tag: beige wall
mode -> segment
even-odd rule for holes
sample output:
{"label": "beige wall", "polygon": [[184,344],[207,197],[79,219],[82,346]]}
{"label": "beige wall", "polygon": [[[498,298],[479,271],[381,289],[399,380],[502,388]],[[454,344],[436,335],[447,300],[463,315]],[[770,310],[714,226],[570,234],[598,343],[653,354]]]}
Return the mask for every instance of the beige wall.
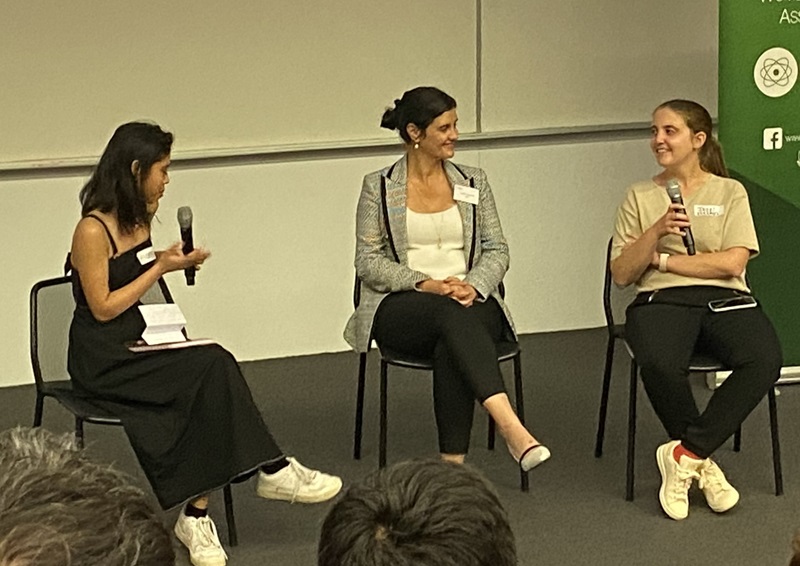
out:
{"label": "beige wall", "polygon": [[[351,309],[355,207],[363,174],[391,162],[396,155],[175,170],[154,226],[155,244],[164,246],[178,239],[176,209],[187,204],[194,210],[195,242],[209,246],[214,254],[198,275],[196,287],[186,288],[181,272],[167,277],[174,295],[185,313],[192,336],[217,338],[242,361],[348,349],[340,334]],[[458,152],[457,161],[486,168],[492,184],[512,253],[511,269],[507,278],[508,297],[520,331],[526,333],[602,326],[600,299],[604,247],[615,209],[627,184],[655,171],[644,139],[634,140],[565,144]],[[28,384],[32,379],[28,354],[28,293],[35,280],[59,275],[79,211],[76,197],[84,179],[77,177],[0,181],[6,207],[0,226],[3,316],[0,320],[0,385]]]}
{"label": "beige wall", "polygon": [[[434,3],[418,0],[403,5],[407,19],[393,17],[399,3],[355,0],[304,19],[304,5],[245,0],[236,12],[203,1],[148,8],[146,3],[133,10],[154,15],[119,28],[119,7],[56,7],[40,2],[18,4],[0,24],[0,65],[17,78],[0,91],[0,190],[5,206],[0,224],[1,249],[0,386],[31,382],[28,352],[28,293],[34,281],[59,274],[79,212],[77,194],[85,179],[57,167],[92,163],[115,125],[149,116],[176,130],[176,166],[153,233],[157,246],[177,241],[176,208],[186,204],[194,209],[196,241],[214,252],[192,289],[185,287],[181,273],[168,278],[194,336],[216,338],[242,360],[345,350],[340,332],[351,310],[354,216],[362,175],[392,162],[400,153],[369,141],[366,148],[331,153],[330,148],[352,147],[352,140],[389,139],[376,125],[383,107],[410,86],[435,83],[458,98],[462,131],[480,139],[480,149],[460,150],[456,160],[488,170],[512,252],[507,295],[521,333],[602,326],[600,301],[604,247],[615,209],[627,184],[654,172],[643,129],[636,139],[620,140],[618,135],[520,135],[519,131],[568,126],[602,130],[613,122],[646,122],[648,110],[669,96],[696,97],[714,111],[716,94],[716,1],[630,2],[623,0],[595,3],[465,0]],[[252,157],[286,143],[302,143],[309,159]],[[179,158],[235,155],[227,164],[183,167]]]}

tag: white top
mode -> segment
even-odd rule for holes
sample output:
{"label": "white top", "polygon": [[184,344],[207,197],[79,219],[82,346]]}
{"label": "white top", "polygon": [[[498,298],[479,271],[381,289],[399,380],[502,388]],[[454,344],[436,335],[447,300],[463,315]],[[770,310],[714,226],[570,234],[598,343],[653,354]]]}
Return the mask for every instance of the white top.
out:
{"label": "white top", "polygon": [[426,274],[432,278],[442,280],[450,276],[454,276],[463,279],[468,271],[464,254],[463,229],[461,216],[456,204],[444,211],[433,213],[419,213],[407,208],[406,210],[408,243],[407,254],[409,268]]}

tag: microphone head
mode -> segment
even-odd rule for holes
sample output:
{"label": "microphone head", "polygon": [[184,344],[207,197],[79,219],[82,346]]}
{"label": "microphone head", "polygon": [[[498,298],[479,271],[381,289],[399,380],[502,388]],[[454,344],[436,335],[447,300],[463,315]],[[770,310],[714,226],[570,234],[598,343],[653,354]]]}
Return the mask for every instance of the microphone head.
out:
{"label": "microphone head", "polygon": [[680,190],[680,185],[676,179],[669,179],[666,184],[666,189],[669,197],[672,202],[678,203],[682,203],[682,198]]}
{"label": "microphone head", "polygon": [[191,208],[188,206],[183,206],[178,209],[177,214],[177,218],[181,229],[187,229],[191,227],[193,219],[193,214]]}

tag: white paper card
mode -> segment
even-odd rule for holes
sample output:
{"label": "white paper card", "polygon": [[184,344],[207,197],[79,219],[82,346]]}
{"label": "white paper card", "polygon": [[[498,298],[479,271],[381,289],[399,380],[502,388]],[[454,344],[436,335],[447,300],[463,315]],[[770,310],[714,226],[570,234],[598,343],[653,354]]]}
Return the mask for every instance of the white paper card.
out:
{"label": "white paper card", "polygon": [[470,204],[477,205],[479,202],[479,193],[478,189],[462,185],[455,184],[453,196],[454,200],[466,202]]}
{"label": "white paper card", "polygon": [[149,345],[160,344],[171,342],[179,342],[187,340],[181,331],[184,327],[186,323],[186,319],[177,304],[149,304],[147,305],[139,305],[139,309],[146,324],[146,328],[142,335],[142,339]]}
{"label": "white paper card", "polygon": [[141,266],[142,265],[145,265],[155,260],[156,258],[153,246],[150,246],[141,250],[136,254]]}

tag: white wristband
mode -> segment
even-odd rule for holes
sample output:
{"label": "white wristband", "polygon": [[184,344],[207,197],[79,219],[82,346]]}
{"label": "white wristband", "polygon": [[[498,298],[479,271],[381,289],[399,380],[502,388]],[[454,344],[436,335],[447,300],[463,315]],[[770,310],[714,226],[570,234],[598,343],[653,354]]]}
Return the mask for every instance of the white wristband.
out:
{"label": "white wristband", "polygon": [[661,253],[659,257],[659,263],[658,270],[661,272],[667,272],[667,260],[669,259],[670,255],[666,253]]}

